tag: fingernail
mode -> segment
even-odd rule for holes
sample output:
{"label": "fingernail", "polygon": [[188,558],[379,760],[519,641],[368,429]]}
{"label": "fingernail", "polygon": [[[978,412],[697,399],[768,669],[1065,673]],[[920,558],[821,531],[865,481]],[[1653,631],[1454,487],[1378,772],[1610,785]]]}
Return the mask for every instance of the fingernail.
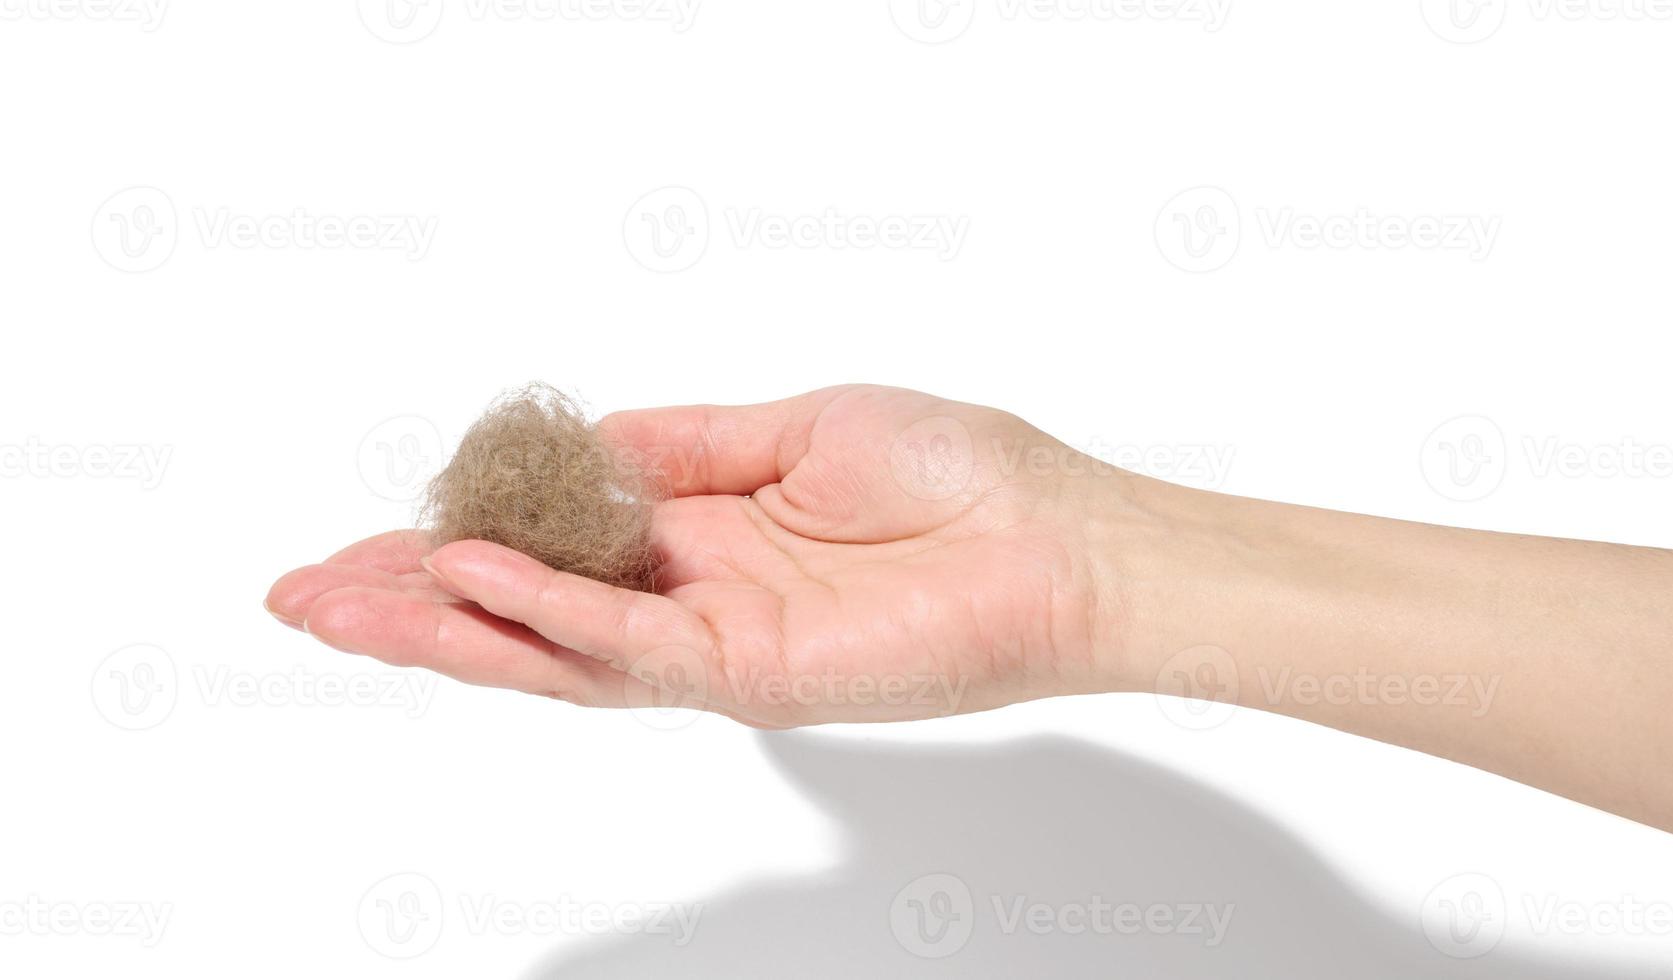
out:
{"label": "fingernail", "polygon": [[424,556],[419,559],[420,566],[448,591],[457,592],[457,589],[451,581],[434,566],[429,556]]}
{"label": "fingernail", "polygon": [[304,623],[284,615],[278,612],[264,599],[262,604],[265,611],[274,618],[283,624],[294,629],[304,629]]}

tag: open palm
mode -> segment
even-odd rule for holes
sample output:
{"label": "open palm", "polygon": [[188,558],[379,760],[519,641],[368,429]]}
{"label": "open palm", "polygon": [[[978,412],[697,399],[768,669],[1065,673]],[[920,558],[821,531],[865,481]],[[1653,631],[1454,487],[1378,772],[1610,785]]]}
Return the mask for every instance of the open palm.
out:
{"label": "open palm", "polygon": [[495,544],[464,540],[434,550],[421,531],[399,531],[373,538],[278,580],[267,599],[272,613],[337,648],[440,671],[468,682],[514,688],[593,706],[687,703],[768,728],[834,721],[879,721],[955,713],[1088,688],[1100,610],[1084,550],[1084,482],[1058,478],[1069,450],[1012,415],[899,389],[850,385],[756,406],[667,408],[617,413],[600,423],[605,437],[670,491],[653,516],[653,543],[662,562],[656,594],[627,591],[557,571]]}

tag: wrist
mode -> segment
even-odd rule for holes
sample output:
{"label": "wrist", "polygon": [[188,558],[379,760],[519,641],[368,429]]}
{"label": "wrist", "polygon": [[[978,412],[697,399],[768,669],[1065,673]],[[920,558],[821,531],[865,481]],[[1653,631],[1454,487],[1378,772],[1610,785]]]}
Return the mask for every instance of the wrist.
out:
{"label": "wrist", "polygon": [[1123,473],[1087,495],[1084,538],[1094,595],[1092,605],[1094,676],[1098,691],[1158,691],[1158,678],[1176,654],[1216,646],[1246,656],[1249,636],[1282,626],[1264,622],[1290,602],[1281,593],[1289,576],[1282,571],[1288,552],[1275,532],[1285,505],[1248,500],[1179,486],[1135,474]]}
{"label": "wrist", "polygon": [[1156,625],[1166,614],[1160,607],[1163,598],[1153,584],[1165,547],[1168,508],[1158,507],[1157,500],[1173,488],[1127,471],[1116,471],[1106,479],[1073,479],[1070,494],[1076,501],[1074,526],[1068,532],[1079,548],[1085,572],[1088,633],[1090,640],[1089,669],[1084,676],[1085,688],[1075,694],[1147,690],[1146,670],[1152,659]]}

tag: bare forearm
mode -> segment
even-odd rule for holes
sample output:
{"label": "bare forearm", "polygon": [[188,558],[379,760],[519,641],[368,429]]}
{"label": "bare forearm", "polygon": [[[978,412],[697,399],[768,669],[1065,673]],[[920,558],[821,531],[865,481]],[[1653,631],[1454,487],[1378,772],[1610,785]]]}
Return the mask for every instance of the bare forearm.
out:
{"label": "bare forearm", "polygon": [[1236,498],[1137,479],[1125,484],[1104,541],[1119,542],[1109,578],[1123,617],[1111,646],[1126,686],[1154,689],[1156,674],[1182,652],[1204,648],[1234,675],[1221,680],[1237,701],[1474,765],[1653,825],[1673,827],[1673,551],[1454,529]]}

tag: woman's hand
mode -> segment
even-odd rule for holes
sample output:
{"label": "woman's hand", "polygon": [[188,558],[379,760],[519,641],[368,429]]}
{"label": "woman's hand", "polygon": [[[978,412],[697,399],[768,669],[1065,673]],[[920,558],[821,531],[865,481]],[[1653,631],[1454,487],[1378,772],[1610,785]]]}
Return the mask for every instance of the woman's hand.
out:
{"label": "woman's hand", "polygon": [[1129,686],[1111,667],[1118,646],[1109,558],[1101,533],[1129,475],[1092,461],[1007,413],[898,389],[850,385],[756,406],[667,408],[617,413],[600,423],[606,438],[672,492],[654,511],[653,542],[663,561],[656,595],[627,591],[556,571],[498,545],[468,540],[433,550],[420,531],[378,536],[278,580],[266,601],[270,612],[336,648],[397,664],[428,667],[470,683],[512,688],[594,707],[678,703],[704,707],[760,727],[906,719],[985,709],[1021,700]]}
{"label": "woman's hand", "polygon": [[658,594],[632,593],[552,570],[505,548],[470,540],[432,550],[419,532],[386,534],[280,579],[267,599],[271,612],[338,648],[485,683],[601,706],[692,704],[765,727],[931,717],[1060,694],[1136,690],[1239,702],[1455,759],[1673,830],[1673,604],[1673,552],[1451,529],[1185,490],[1098,464],[1006,413],[889,388],[834,388],[763,406],[658,409],[617,414],[602,423],[609,441],[673,490],[654,515],[654,542],[665,561]]}

